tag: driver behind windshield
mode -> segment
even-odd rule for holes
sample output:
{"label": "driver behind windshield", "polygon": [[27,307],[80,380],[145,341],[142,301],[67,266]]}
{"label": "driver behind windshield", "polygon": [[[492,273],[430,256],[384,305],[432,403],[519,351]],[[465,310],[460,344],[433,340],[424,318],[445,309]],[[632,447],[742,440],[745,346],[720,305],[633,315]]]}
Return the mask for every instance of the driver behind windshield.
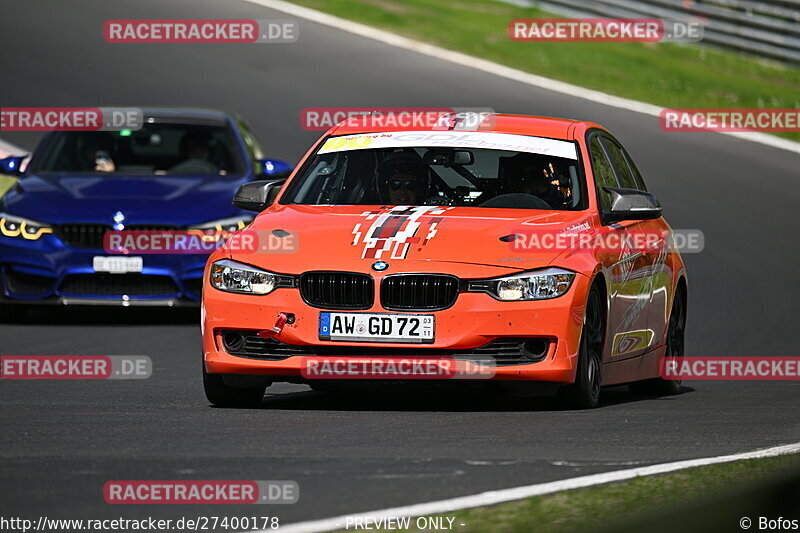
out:
{"label": "driver behind windshield", "polygon": [[170,168],[168,172],[172,174],[217,174],[220,170],[215,164],[210,161],[211,153],[212,137],[208,134],[204,132],[191,132],[184,134],[180,142],[180,151],[184,160],[178,164]]}
{"label": "driver behind windshield", "polygon": [[377,183],[380,200],[389,205],[420,205],[421,201],[428,197],[429,186],[428,169],[422,162],[414,158],[402,156],[388,159],[379,166],[377,173]]}
{"label": "driver behind windshield", "polygon": [[80,148],[78,148],[78,159],[77,163],[79,171],[110,172],[116,172],[116,166],[111,156],[114,145],[114,141],[112,135],[106,132],[89,132],[79,137]]}

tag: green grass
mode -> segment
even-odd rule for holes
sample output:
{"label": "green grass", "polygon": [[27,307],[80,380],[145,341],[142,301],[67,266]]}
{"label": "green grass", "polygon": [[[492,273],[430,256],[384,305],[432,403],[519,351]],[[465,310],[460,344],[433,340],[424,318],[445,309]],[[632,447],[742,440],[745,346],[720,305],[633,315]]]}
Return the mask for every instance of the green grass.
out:
{"label": "green grass", "polygon": [[12,177],[0,175],[0,198],[16,183],[17,179]]}
{"label": "green grass", "polygon": [[[445,513],[436,516],[455,517],[453,530],[462,533],[528,533],[532,531],[552,533],[590,532],[605,531],[623,519],[628,520],[703,500],[713,495],[722,495],[746,484],[757,483],[782,471],[800,467],[800,456],[794,455],[742,461],[690,469],[655,477],[642,477],[626,482],[564,492],[488,507]],[[410,532],[418,531],[412,518]]]}
{"label": "green grass", "polygon": [[[446,48],[489,60],[525,71],[617,95],[667,107],[682,108],[800,108],[800,69],[761,61],[747,56],[703,46],[665,43],[525,43],[511,41],[506,34],[510,19],[553,16],[534,8],[523,8],[487,0],[294,0],[299,4]],[[779,134],[800,141],[800,131]],[[474,104],[491,106],[492,101]]]}

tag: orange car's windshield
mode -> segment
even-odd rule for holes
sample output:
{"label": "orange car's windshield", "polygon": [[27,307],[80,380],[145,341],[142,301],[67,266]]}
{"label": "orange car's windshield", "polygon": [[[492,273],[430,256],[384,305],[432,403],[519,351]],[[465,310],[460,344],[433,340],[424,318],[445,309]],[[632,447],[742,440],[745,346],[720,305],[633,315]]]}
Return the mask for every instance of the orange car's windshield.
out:
{"label": "orange car's windshield", "polygon": [[441,205],[550,210],[576,210],[584,208],[583,176],[577,159],[534,153],[490,149],[429,146],[425,147],[396,147],[347,150],[320,151],[309,159],[300,175],[293,181],[281,203],[321,205]]}

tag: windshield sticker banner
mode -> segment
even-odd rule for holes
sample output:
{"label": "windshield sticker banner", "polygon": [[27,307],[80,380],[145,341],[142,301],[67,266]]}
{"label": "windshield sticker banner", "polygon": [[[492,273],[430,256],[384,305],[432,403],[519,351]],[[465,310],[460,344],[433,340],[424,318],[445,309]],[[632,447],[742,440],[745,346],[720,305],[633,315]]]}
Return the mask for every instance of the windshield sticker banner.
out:
{"label": "windshield sticker banner", "polygon": [[576,160],[577,152],[574,144],[567,141],[509,134],[478,132],[464,132],[454,131],[442,132],[422,131],[420,132],[384,132],[333,137],[327,140],[318,153],[321,154],[354,150],[378,148],[427,147],[440,147],[489,149],[540,154]]}

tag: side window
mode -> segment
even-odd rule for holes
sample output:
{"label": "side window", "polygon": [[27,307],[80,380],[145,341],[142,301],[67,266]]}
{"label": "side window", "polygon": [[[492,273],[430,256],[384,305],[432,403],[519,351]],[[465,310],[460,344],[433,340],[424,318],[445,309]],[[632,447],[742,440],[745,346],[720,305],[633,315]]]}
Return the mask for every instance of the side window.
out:
{"label": "side window", "polygon": [[630,167],[626,158],[623,154],[622,148],[608,138],[603,138],[603,144],[607,151],[609,157],[620,181],[620,186],[624,188],[637,189],[641,188],[635,177],[633,172]]}
{"label": "side window", "polygon": [[239,119],[237,121],[242,138],[245,144],[246,149],[251,160],[253,161],[264,158],[263,153],[257,139],[247,124],[243,120]]}
{"label": "side window", "polygon": [[634,177],[638,185],[637,188],[643,191],[648,191],[641,174],[638,169],[634,163],[632,158],[626,150],[622,149],[623,154],[625,157],[632,171],[633,171]]}
{"label": "side window", "polygon": [[600,143],[598,135],[590,138],[589,147],[595,184],[599,194],[601,210],[609,210],[611,206],[611,195],[602,188],[606,186],[613,187],[618,186],[612,167]]}

